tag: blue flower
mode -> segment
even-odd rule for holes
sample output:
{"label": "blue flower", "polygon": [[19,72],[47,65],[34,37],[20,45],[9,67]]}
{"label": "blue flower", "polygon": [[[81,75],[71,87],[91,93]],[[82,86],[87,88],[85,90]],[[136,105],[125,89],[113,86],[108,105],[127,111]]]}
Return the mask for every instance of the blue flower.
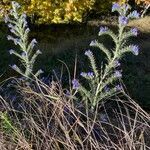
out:
{"label": "blue flower", "polygon": [[131,18],[135,18],[135,19],[139,18],[140,15],[136,10],[134,11],[131,13],[130,13],[129,17]]}
{"label": "blue flower", "polygon": [[100,33],[104,33],[108,31],[108,28],[106,27],[100,27]]}
{"label": "blue flower", "polygon": [[136,28],[132,28],[131,31],[132,34],[136,36],[138,35],[138,29]]}
{"label": "blue flower", "polygon": [[73,89],[78,89],[80,85],[77,79],[73,79],[72,81]]}
{"label": "blue flower", "polygon": [[122,75],[120,71],[118,70],[116,70],[114,74],[115,77],[120,78],[122,77]]}
{"label": "blue flower", "polygon": [[127,25],[128,23],[128,18],[124,16],[119,16],[119,24],[123,25]]}
{"label": "blue flower", "polygon": [[133,51],[133,54],[137,56],[139,53],[139,47],[136,45],[132,45],[130,46],[132,53]]}
{"label": "blue flower", "polygon": [[92,52],[90,50],[86,50],[88,51],[85,51],[85,55],[89,57],[93,56]]}
{"label": "blue flower", "polygon": [[114,3],[112,7],[112,12],[113,12],[119,9],[120,7],[121,6],[117,3]]}

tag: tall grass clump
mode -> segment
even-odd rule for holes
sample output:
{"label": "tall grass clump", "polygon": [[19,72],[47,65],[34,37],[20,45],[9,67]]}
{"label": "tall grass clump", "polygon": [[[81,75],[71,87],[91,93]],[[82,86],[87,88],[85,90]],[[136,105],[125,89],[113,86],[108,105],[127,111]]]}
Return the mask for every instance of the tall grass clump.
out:
{"label": "tall grass clump", "polygon": [[[4,97],[0,96],[0,149],[7,150],[15,150],[19,149],[24,150],[129,150],[145,150],[150,149],[149,139],[150,131],[150,118],[148,114],[123,91],[123,87],[119,84],[119,80],[122,76],[120,68],[120,61],[123,55],[127,52],[131,52],[137,56],[139,52],[139,48],[135,45],[127,45],[126,40],[131,36],[137,36],[137,29],[134,28],[129,31],[125,31],[125,27],[129,19],[138,17],[138,13],[135,11],[131,13],[128,13],[130,7],[127,5],[123,5],[113,4],[113,11],[117,10],[119,13],[119,34],[114,33],[106,27],[101,27],[100,29],[99,36],[106,34],[112,37],[116,45],[113,50],[109,50],[102,44],[95,40],[89,45],[100,48],[106,55],[107,63],[98,69],[94,56],[91,50],[86,51],[85,55],[89,58],[92,70],[88,73],[82,72],[81,76],[88,80],[89,86],[85,87],[75,78],[71,81],[73,85],[67,93],[63,86],[59,80],[51,80],[48,85],[39,79],[30,71],[26,75],[26,71],[28,68],[28,64],[19,53],[12,51],[21,61],[24,65],[25,71],[19,70],[15,70],[24,76],[27,79],[34,75],[32,87],[15,81],[15,86],[17,90],[15,96],[8,96],[12,92],[7,90],[6,96]],[[20,20],[21,15],[17,19],[18,13],[14,14],[15,22],[9,18],[8,21],[14,24]],[[111,96],[116,94],[121,91],[124,97]],[[13,1],[13,11],[15,11],[18,4]],[[109,101],[101,103],[103,99],[108,99],[108,97],[112,97]],[[26,48],[33,44],[29,43],[26,43]],[[19,37],[17,31],[14,31],[16,36]],[[12,36],[10,40],[17,41]],[[19,28],[23,31],[24,25]],[[29,53],[24,49],[20,49],[24,52]],[[31,49],[34,57],[33,47]],[[34,67],[34,62],[30,68]],[[101,105],[101,108],[96,106]]]}

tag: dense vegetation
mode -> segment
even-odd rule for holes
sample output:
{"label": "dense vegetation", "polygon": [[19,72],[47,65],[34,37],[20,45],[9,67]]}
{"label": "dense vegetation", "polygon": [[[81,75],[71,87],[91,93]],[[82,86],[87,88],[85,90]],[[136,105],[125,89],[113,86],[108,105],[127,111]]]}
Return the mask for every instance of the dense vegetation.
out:
{"label": "dense vegetation", "polygon": [[[31,20],[39,24],[44,23],[44,24],[57,23],[79,22],[82,22],[87,16],[87,14],[91,11],[89,10],[94,10],[98,12],[104,12],[102,13],[110,12],[110,10],[112,2],[115,2],[115,0],[68,0],[63,1],[63,0],[17,0],[22,6],[22,12],[26,12],[27,15],[30,16]],[[2,16],[6,14],[11,8],[11,0],[4,0],[0,2],[1,13],[0,15]],[[149,4],[149,0],[136,0],[135,2],[138,4],[144,4],[148,5]],[[125,0],[119,0],[120,3],[124,3],[127,1]]]}
{"label": "dense vegetation", "polygon": [[[110,28],[104,25],[98,28],[98,36],[93,37],[88,47],[82,54],[74,56],[73,53],[66,53],[67,57],[74,65],[66,64],[64,56],[60,61],[61,67],[57,66],[56,62],[50,67],[56,67],[60,71],[53,70],[53,74],[49,75],[49,70],[42,70],[40,66],[44,63],[43,59],[51,59],[44,50],[39,50],[38,43],[34,36],[30,36],[30,32],[26,12],[30,17],[34,14],[35,20],[39,23],[57,23],[77,21],[82,21],[84,13],[88,10],[93,9],[95,1],[90,0],[86,2],[81,1],[79,8],[79,1],[54,1],[51,6],[48,0],[40,1],[30,0],[32,1],[20,1],[22,7],[17,2],[13,1],[7,5],[8,12],[6,12],[4,20],[8,28],[7,35],[7,40],[12,43],[8,52],[12,59],[9,68],[15,72],[16,76],[11,75],[5,80],[0,80],[0,149],[5,150],[15,150],[19,149],[24,150],[78,150],[129,150],[145,150],[150,149],[150,123],[150,116],[141,106],[131,99],[127,92],[127,88],[124,84],[124,63],[130,61],[126,55],[136,58],[143,51],[134,39],[136,39],[139,33],[138,28],[128,26],[130,20],[138,20],[141,16],[137,11],[132,9],[130,5],[122,3],[123,1],[119,3],[113,3],[111,12],[118,15],[116,29]],[[104,4],[96,7],[102,7],[106,11],[110,1]],[[64,14],[66,6],[70,11],[68,14]],[[53,11],[49,14],[45,13],[51,8]],[[76,36],[73,41],[75,46],[77,40]],[[3,42],[4,48],[9,46]],[[63,49],[63,45],[56,44]],[[38,65],[36,60],[40,57]],[[90,34],[86,33],[85,38]],[[71,4],[68,8],[66,4]],[[1,39],[6,36],[1,35]],[[47,38],[44,32],[44,38]],[[74,57],[72,62],[71,57]],[[5,1],[6,3],[11,1]]]}

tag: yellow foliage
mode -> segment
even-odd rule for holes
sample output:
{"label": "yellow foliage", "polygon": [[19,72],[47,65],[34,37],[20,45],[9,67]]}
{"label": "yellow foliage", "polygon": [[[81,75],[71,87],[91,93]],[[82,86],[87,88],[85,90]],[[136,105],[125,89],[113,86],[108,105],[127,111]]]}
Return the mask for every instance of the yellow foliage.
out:
{"label": "yellow foliage", "polygon": [[[142,3],[147,5],[150,4],[150,0],[135,0],[135,3],[138,4],[142,4]],[[121,4],[126,3],[130,0],[118,0],[116,1],[120,3]]]}
{"label": "yellow foliage", "polygon": [[[31,19],[37,23],[42,24],[42,23],[46,24],[53,23],[59,23],[78,22],[82,22],[84,14],[86,14],[89,10],[94,9],[97,11],[102,12],[100,11],[107,12],[112,9],[111,8],[112,2],[116,1],[114,0],[17,0],[15,1],[19,2],[22,7],[22,11],[26,11],[24,12],[28,14],[27,15],[31,17]],[[3,15],[11,8],[10,6],[10,2],[13,0],[0,0],[3,2],[1,3],[0,4],[0,9],[1,7],[3,11],[4,12],[0,14],[4,14]]]}
{"label": "yellow foliage", "polygon": [[24,1],[24,3],[20,1],[21,2],[23,6],[23,10],[31,17],[36,17],[36,20],[34,20],[38,23],[63,23],[75,21],[80,22],[82,22],[83,16],[83,15],[86,11],[91,9],[94,4],[95,0],[26,0],[26,3],[25,0]]}

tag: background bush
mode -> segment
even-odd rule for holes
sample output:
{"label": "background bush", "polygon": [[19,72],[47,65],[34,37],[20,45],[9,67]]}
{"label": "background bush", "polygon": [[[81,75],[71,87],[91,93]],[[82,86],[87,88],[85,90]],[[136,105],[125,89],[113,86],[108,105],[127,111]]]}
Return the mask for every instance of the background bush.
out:
{"label": "background bush", "polygon": [[[94,10],[100,12],[105,12],[103,13],[109,12],[111,8],[112,2],[116,1],[114,0],[69,0],[24,0],[15,0],[18,2],[22,5],[22,11],[26,12],[29,17],[34,21],[39,24],[59,23],[78,22],[82,22],[88,12],[93,9]],[[2,11],[1,16],[2,18],[3,16],[3,15],[7,13],[10,8],[10,6],[11,0],[4,0],[0,3],[0,7]]]}

